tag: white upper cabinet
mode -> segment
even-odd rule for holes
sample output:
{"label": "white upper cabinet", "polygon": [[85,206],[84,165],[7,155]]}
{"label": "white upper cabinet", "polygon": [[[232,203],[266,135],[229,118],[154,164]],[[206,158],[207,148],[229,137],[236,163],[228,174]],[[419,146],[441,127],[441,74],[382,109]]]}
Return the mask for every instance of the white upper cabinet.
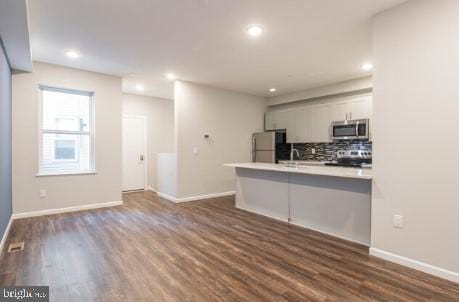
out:
{"label": "white upper cabinet", "polygon": [[339,101],[331,103],[332,117],[332,121],[356,120],[357,119],[367,119],[371,117],[372,109],[372,96],[359,96],[343,101]]}
{"label": "white upper cabinet", "polygon": [[339,102],[332,103],[330,104],[331,110],[331,120],[334,121],[343,121],[348,119],[349,111],[349,105],[347,101],[341,101]]}
{"label": "white upper cabinet", "polygon": [[296,109],[289,111],[287,111],[285,115],[286,119],[287,143],[304,143],[310,141],[310,135],[311,131],[310,126],[310,109],[306,107],[307,108],[302,108]]}
{"label": "white upper cabinet", "polygon": [[367,119],[371,117],[371,100],[372,100],[370,96],[365,96],[367,97],[360,97],[349,101],[349,119],[353,120],[362,119]]}
{"label": "white upper cabinet", "polygon": [[[287,143],[308,143],[331,142],[331,122],[338,121],[362,119],[369,119],[372,115],[372,95],[357,96],[324,103],[307,105],[286,111],[277,111],[267,112],[265,116],[265,130],[270,131],[268,130],[286,129],[287,135]],[[370,128],[370,136],[371,134],[371,126]]]}
{"label": "white upper cabinet", "polygon": [[330,129],[331,121],[332,121],[331,116],[331,106],[328,104],[323,104],[321,105],[315,105],[310,107],[310,117],[311,133],[309,142],[315,142],[313,143],[322,142],[327,142],[331,141]]}
{"label": "white upper cabinet", "polygon": [[266,112],[265,115],[265,131],[275,130],[282,129],[286,129],[286,112],[284,111],[272,111],[270,112]]}

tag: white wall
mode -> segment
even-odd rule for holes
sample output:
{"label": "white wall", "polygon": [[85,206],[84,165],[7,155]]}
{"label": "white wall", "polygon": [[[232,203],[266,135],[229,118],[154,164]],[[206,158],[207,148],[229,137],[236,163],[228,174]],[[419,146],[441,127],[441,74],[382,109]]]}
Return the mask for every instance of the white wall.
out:
{"label": "white wall", "polygon": [[[53,65],[35,62],[33,73],[15,74],[13,78],[13,210],[14,214],[26,212],[117,201],[121,201],[121,109],[122,105],[121,79],[116,77]],[[38,84],[95,92],[95,127],[96,167],[97,175],[52,176],[37,177],[38,168],[39,116],[39,97]],[[45,189],[49,192],[47,198],[39,198],[39,189]]]}
{"label": "white wall", "polygon": [[286,104],[311,99],[346,95],[353,94],[357,94],[368,93],[371,91],[373,84],[371,75],[370,77],[365,77],[351,80],[318,87],[285,95],[276,96],[268,99],[268,106],[272,106]]}
{"label": "white wall", "polygon": [[132,115],[139,115],[147,117],[148,121],[147,132],[147,171],[148,185],[155,190],[157,187],[157,171],[158,153],[166,153],[174,151],[174,101],[172,100],[129,94],[123,94],[123,114]]}
{"label": "white wall", "polygon": [[[234,169],[223,167],[223,163],[246,162],[251,161],[251,141],[252,133],[263,131],[264,112],[266,108],[266,99],[220,89],[212,88],[192,83],[177,81],[175,85],[175,105],[176,137],[178,176],[178,198],[234,191],[236,186]],[[209,141],[203,138],[204,133],[210,135]],[[198,154],[192,152],[196,146]]]}
{"label": "white wall", "polygon": [[[459,108],[458,72],[459,68],[459,0],[415,0],[378,15],[374,20],[373,39],[373,57],[376,68],[374,74],[374,117],[373,126],[374,136],[372,220],[372,248],[378,249],[450,271],[444,274],[459,282],[459,135],[457,123]],[[404,229],[393,228],[393,214],[404,215]],[[441,270],[426,268],[432,271],[441,274]]]}
{"label": "white wall", "polygon": [[157,192],[160,193],[159,195],[170,197],[172,197],[174,202],[177,195],[177,153],[158,153],[157,172]]}

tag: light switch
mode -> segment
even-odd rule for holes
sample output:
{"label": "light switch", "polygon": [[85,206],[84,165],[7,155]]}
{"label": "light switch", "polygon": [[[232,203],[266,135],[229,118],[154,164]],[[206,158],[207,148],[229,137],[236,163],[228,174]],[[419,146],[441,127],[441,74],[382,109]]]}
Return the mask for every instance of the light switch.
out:
{"label": "light switch", "polygon": [[394,221],[393,220],[394,227],[399,228],[403,228],[403,216],[399,215],[394,215],[393,219]]}
{"label": "light switch", "polygon": [[47,190],[43,189],[41,189],[39,193],[40,198],[45,198],[47,195]]}
{"label": "light switch", "polygon": [[197,147],[193,147],[193,154],[196,155],[198,154],[198,148]]}

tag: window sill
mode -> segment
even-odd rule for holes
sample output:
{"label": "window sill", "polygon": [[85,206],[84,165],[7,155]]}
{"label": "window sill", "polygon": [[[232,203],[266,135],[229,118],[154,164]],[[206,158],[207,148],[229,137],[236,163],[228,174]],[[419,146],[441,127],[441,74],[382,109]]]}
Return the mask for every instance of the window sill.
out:
{"label": "window sill", "polygon": [[63,176],[82,175],[94,175],[98,173],[95,171],[79,171],[77,172],[64,172],[54,173],[50,172],[48,173],[44,172],[40,172],[36,174],[36,177],[40,177],[55,176]]}

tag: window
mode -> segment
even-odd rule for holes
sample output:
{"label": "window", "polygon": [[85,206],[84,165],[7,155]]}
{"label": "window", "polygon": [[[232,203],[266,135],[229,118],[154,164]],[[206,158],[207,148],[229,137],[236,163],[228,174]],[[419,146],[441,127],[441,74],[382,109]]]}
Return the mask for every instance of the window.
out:
{"label": "window", "polygon": [[55,88],[44,86],[40,86],[40,105],[41,109],[40,114],[41,131],[40,136],[40,160],[39,175],[49,175],[91,173],[95,172],[94,153],[94,93]]}

